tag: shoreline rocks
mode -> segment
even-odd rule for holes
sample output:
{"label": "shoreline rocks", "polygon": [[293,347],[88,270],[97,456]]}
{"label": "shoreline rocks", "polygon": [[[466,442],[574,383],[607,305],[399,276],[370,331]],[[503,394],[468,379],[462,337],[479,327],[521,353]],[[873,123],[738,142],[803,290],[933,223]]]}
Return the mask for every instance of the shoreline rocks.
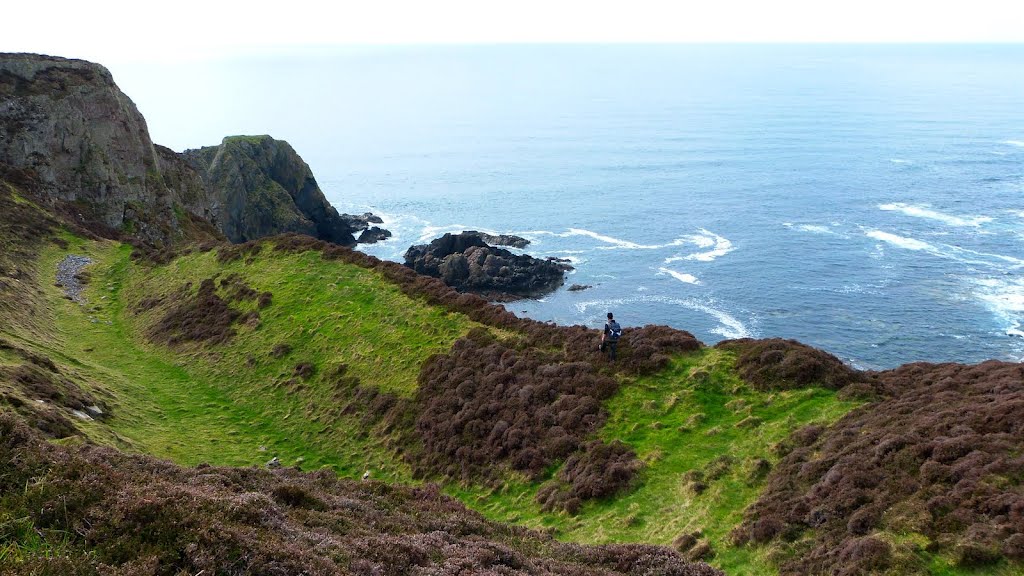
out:
{"label": "shoreline rocks", "polygon": [[504,234],[494,235],[486,233],[481,233],[474,231],[469,231],[465,233],[478,233],[485,243],[492,246],[508,246],[521,249],[524,248],[530,244],[530,240],[522,237],[508,234]]}
{"label": "shoreline rocks", "polygon": [[507,250],[488,245],[481,233],[474,231],[469,231],[458,234],[448,233],[426,245],[411,246],[405,254],[405,265],[419,273],[439,278],[456,290],[477,293],[491,300],[508,301],[526,298],[535,298],[555,290],[564,283],[564,273],[573,268],[565,263],[535,258],[528,255],[517,255]]}

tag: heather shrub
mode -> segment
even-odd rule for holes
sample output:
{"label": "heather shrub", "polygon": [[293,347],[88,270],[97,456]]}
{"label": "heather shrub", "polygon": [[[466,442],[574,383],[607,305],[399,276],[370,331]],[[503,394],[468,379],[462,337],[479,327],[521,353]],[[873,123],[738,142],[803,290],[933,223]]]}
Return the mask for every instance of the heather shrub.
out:
{"label": "heather shrub", "polygon": [[562,509],[573,515],[578,509],[581,501],[607,497],[629,488],[642,465],[636,458],[634,451],[619,441],[608,443],[598,440],[593,440],[584,445],[580,451],[570,457],[554,479],[546,483],[539,489],[536,498],[544,510]]}
{"label": "heather shrub", "polygon": [[1024,540],[1024,460],[1019,454],[1024,438],[1024,365],[992,361],[973,366],[914,363],[892,370],[865,375],[888,397],[853,411],[830,428],[810,427],[798,430],[787,440],[782,459],[767,477],[764,493],[745,513],[744,523],[733,533],[737,543],[785,542],[787,535],[810,529],[813,536],[809,550],[783,561],[783,572],[860,574],[885,568],[897,552],[872,535],[875,531],[918,532],[928,539],[927,550],[954,558],[965,567],[990,565],[1005,558],[1020,559],[1018,547]]}
{"label": "heather shrub", "polygon": [[833,355],[792,340],[774,339],[757,340],[741,339],[720,342],[716,347],[737,352],[736,368],[744,380],[760,390],[787,389],[818,385],[837,390],[863,379],[859,372],[848,367]]}
{"label": "heather shrub", "polygon": [[129,456],[113,450],[86,445],[70,447],[48,444],[12,414],[0,414],[0,461],[7,463],[0,477],[0,519],[20,518],[17,531],[5,531],[14,524],[4,521],[4,539],[36,538],[35,543],[4,559],[4,575],[154,575],[203,574],[332,576],[353,573],[400,574],[524,573],[573,575],[658,574],[709,576],[722,573],[703,564],[688,563],[668,548],[633,545],[591,547],[554,542],[545,534],[490,522],[440,493],[436,486],[414,488],[338,479],[333,473],[209,467],[185,468],[144,456]]}

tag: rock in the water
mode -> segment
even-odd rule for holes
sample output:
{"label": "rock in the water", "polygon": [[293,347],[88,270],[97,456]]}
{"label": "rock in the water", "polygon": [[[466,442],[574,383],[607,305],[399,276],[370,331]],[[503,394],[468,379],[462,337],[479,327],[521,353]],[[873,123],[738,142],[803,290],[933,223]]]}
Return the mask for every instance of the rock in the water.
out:
{"label": "rock in the water", "polygon": [[569,286],[568,291],[580,291],[588,289],[592,287],[591,285],[571,284],[573,285]]}
{"label": "rock in the water", "polygon": [[405,255],[405,265],[420,273],[439,278],[447,284],[460,291],[477,293],[493,299],[506,301],[522,298],[538,297],[556,289],[564,283],[564,273],[573,268],[565,264],[512,253],[507,250],[489,246],[478,232],[464,232],[460,234],[446,234],[427,245],[411,246]]}
{"label": "rock in the water", "polygon": [[[492,246],[510,246],[516,248],[524,248],[530,244],[530,240],[518,236],[507,234],[494,235],[486,233],[479,233],[482,239],[488,244]],[[470,233],[475,233],[474,231],[470,231]]]}
{"label": "rock in the water", "polygon": [[374,226],[362,231],[357,240],[358,243],[371,244],[390,238],[392,234],[390,231]]}

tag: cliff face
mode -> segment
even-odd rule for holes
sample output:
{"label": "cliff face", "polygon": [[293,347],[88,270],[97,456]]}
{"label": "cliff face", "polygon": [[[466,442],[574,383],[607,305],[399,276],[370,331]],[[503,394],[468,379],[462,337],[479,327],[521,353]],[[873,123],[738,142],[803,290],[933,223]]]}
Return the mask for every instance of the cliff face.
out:
{"label": "cliff face", "polygon": [[175,198],[160,179],[157,152],[151,141],[145,121],[130,99],[119,90],[106,68],[89,62],[25,54],[0,54],[0,162],[14,168],[27,168],[35,173],[45,200],[65,207],[83,224],[115,231],[126,231],[150,242],[163,242],[180,237],[181,226],[173,210]]}
{"label": "cliff face", "polygon": [[200,174],[210,194],[212,219],[232,242],[242,242],[282,232],[302,233],[342,245],[356,244],[353,232],[361,229],[356,219],[342,216],[327,201],[308,166],[288,143],[265,136],[237,136],[225,138],[220,145],[185,151],[183,159]]}
{"label": "cliff face", "polygon": [[366,218],[340,216],[322,194],[308,166],[288,144],[266,136],[226,138],[221,145],[180,154],[152,143],[145,120],[130,99],[119,90],[106,68],[89,62],[29,54],[0,54],[0,168],[26,171],[36,178],[41,199],[85,226],[108,236],[121,235],[161,246],[221,234],[236,242],[284,232],[299,232],[344,245],[355,244],[354,232],[367,228]]}

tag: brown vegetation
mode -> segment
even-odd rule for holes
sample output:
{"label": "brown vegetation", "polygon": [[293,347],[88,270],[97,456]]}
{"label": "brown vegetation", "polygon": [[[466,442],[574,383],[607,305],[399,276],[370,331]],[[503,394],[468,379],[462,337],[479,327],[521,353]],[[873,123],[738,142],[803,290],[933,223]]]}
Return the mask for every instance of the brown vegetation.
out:
{"label": "brown vegetation", "polygon": [[780,450],[788,453],[767,478],[767,486],[760,499],[747,510],[745,523],[733,533],[738,542],[790,542],[808,530],[814,538],[782,567],[785,574],[857,574],[889,566],[906,571],[914,569],[915,550],[909,543],[895,547],[871,535],[878,531],[921,534],[928,539],[926,551],[954,553],[962,566],[990,565],[1006,559],[1024,561],[1024,457],[1020,452],[1024,442],[1024,365],[992,361],[972,366],[949,364],[911,364],[889,371],[869,375],[874,386],[890,397],[856,410],[828,429],[812,427],[799,431]]}
{"label": "brown vegetation", "polygon": [[775,339],[754,340],[749,338],[719,342],[716,347],[736,352],[736,368],[744,380],[760,390],[789,389],[818,385],[837,390],[863,379],[860,373],[846,365],[833,355],[793,340]]}
{"label": "brown vegetation", "polygon": [[[216,277],[203,280],[195,294],[191,294],[191,285],[185,285],[161,319],[149,331],[150,340],[175,345],[190,342],[203,342],[211,344],[225,343],[236,335],[235,324],[256,325],[259,321],[259,314],[255,310],[244,313],[231,305],[246,302],[269,303],[273,296],[268,292],[261,294],[245,284],[240,275],[232,274],[217,281]],[[162,299],[145,299],[136,309],[136,313],[162,303]]]}
{"label": "brown vegetation", "polygon": [[5,539],[43,540],[49,545],[23,549],[20,561],[4,566],[5,575],[54,574],[148,576],[204,573],[245,575],[438,574],[549,574],[582,575],[647,574],[709,576],[722,573],[706,565],[689,563],[667,548],[639,545],[588,546],[562,544],[541,533],[492,523],[431,487],[407,488],[339,479],[331,472],[303,473],[289,469],[270,470],[202,467],[187,469],[145,456],[129,456],[110,449],[85,446],[71,448],[48,444],[10,415],[0,415],[0,460],[9,464],[0,477],[0,493],[4,494]]}
{"label": "brown vegetation", "polygon": [[536,498],[544,510],[562,509],[572,514],[577,513],[583,500],[609,497],[618,492],[629,488],[642,464],[636,457],[635,452],[626,445],[616,440],[610,444],[599,440],[595,440],[587,443],[582,449],[567,460],[555,479],[544,484],[539,490]]}
{"label": "brown vegetation", "polygon": [[5,406],[21,416],[28,425],[40,431],[49,438],[65,438],[79,433],[71,419],[74,410],[86,417],[106,418],[111,411],[107,405],[63,373],[49,358],[40,356],[11,343],[0,339],[0,351],[7,351],[21,358],[23,363],[12,365],[0,365],[0,408]]}

